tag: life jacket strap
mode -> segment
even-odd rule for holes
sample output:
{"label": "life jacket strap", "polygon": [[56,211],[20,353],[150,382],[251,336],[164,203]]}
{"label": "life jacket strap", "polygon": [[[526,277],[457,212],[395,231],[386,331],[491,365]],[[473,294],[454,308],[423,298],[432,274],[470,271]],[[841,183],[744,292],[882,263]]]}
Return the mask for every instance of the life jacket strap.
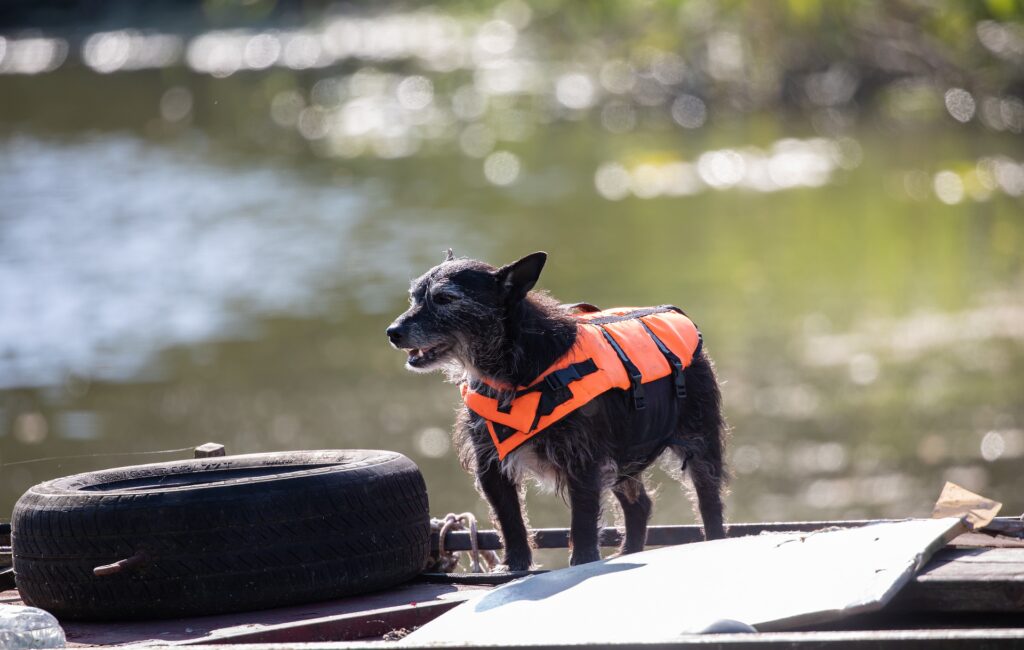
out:
{"label": "life jacket strap", "polygon": [[642,410],[646,408],[645,393],[642,382],[642,373],[632,361],[614,338],[603,325],[599,325],[603,336],[613,349],[624,367],[630,380],[630,392],[635,410]]}
{"label": "life jacket strap", "polygon": [[557,391],[568,386],[571,382],[579,380],[583,377],[597,371],[596,363],[591,359],[586,359],[585,361],[576,363],[562,369],[550,373],[545,377],[544,382],[551,390]]}
{"label": "life jacket strap", "polygon": [[549,415],[560,405],[574,397],[569,385],[573,382],[577,381],[588,375],[597,372],[598,368],[593,359],[587,359],[549,373],[542,379],[530,387],[517,391],[499,391],[483,381],[475,380],[469,383],[470,389],[486,397],[497,401],[497,411],[510,414],[514,400],[531,393],[537,392],[541,393],[535,417],[529,431],[535,430],[541,417]]}
{"label": "life jacket strap", "polygon": [[530,387],[514,393],[516,398],[535,392],[541,393],[534,419],[529,430],[535,430],[541,418],[550,414],[560,405],[573,398],[569,384],[597,371],[597,366],[593,359],[587,359],[550,373],[542,380]]}
{"label": "life jacket strap", "polygon": [[497,410],[502,413],[508,413],[511,411],[512,401],[516,395],[508,391],[499,391],[483,381],[477,380],[470,380],[469,385],[470,389],[479,394],[490,399],[495,399],[498,403]]}
{"label": "life jacket strap", "polygon": [[672,374],[676,397],[683,400],[686,396],[686,382],[683,364],[677,355],[673,353],[645,322],[641,318],[640,323],[656,345],[661,353],[672,368]]}

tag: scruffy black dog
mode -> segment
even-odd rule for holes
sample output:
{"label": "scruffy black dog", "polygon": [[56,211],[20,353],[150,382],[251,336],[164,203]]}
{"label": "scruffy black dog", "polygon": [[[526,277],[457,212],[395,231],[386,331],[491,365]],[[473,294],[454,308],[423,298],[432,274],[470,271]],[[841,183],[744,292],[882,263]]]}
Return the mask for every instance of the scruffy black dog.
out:
{"label": "scruffy black dog", "polygon": [[[463,466],[475,472],[478,489],[487,500],[505,541],[505,568],[522,571],[531,567],[532,557],[521,501],[521,486],[527,472],[555,485],[568,498],[571,509],[571,565],[599,560],[598,535],[602,491],[610,487],[624,512],[625,532],[621,553],[642,551],[652,504],[642,482],[641,473],[667,448],[692,478],[706,539],[724,537],[722,501],[724,426],[719,389],[711,359],[699,348],[685,372],[685,388],[678,399],[669,380],[644,384],[647,408],[638,409],[627,390],[612,389],[551,425],[500,460],[485,419],[464,406],[457,417],[455,437]],[[532,291],[548,256],[540,251],[499,269],[472,259],[455,259],[449,249],[446,260],[412,282],[409,307],[386,331],[392,345],[408,352],[407,367],[416,372],[443,370],[452,382],[485,382],[492,386],[529,387],[555,362],[566,355],[576,342],[578,321],[571,309],[542,293]],[[657,431],[656,447],[637,452],[634,436],[649,436],[652,429]]]}

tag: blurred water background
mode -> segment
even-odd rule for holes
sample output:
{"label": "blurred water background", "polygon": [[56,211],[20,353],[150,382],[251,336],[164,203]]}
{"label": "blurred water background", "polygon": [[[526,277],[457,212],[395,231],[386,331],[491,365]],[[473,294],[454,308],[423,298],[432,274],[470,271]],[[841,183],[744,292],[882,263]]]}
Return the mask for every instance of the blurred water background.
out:
{"label": "blurred water background", "polygon": [[[0,7],[0,516],[30,484],[83,470],[184,457],[187,453],[129,455],[219,441],[233,453],[306,448],[388,448],[409,454],[426,473],[433,512],[485,511],[448,445],[458,390],[439,378],[411,375],[383,337],[385,327],[405,306],[408,280],[441,260],[443,249],[500,264],[537,249],[551,254],[540,285],[561,299],[602,305],[675,303],[695,317],[718,364],[731,426],[729,518],[735,521],[925,515],[946,478],[1006,502],[1008,515],[1024,511],[1024,142],[1024,4],[1014,0],[948,0],[712,2],[476,2],[327,4],[277,1],[43,3],[18,0]],[[685,496],[661,470],[652,470],[657,523],[693,522]],[[554,496],[529,493],[532,525],[567,526],[567,508]]]}

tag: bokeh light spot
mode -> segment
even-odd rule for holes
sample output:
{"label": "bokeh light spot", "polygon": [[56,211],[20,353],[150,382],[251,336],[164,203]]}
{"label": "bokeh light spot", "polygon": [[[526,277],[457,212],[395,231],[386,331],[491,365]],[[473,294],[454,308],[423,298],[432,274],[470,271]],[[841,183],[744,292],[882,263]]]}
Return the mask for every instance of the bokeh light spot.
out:
{"label": "bokeh light spot", "polygon": [[481,26],[476,39],[476,46],[488,55],[502,55],[511,51],[515,46],[518,34],[516,28],[506,20],[492,20]]}
{"label": "bokeh light spot", "polygon": [[618,100],[614,100],[605,104],[601,111],[601,121],[604,128],[613,133],[625,133],[634,129],[636,125],[637,121],[636,111],[630,103]]}
{"label": "bokeh light spot", "polygon": [[297,123],[299,115],[305,106],[305,101],[302,95],[298,91],[292,90],[287,90],[276,94],[272,100],[270,109],[272,118],[279,126],[287,128],[294,126]]}
{"label": "bokeh light spot", "polygon": [[179,122],[190,116],[193,106],[193,100],[192,93],[186,88],[181,86],[177,86],[167,90],[162,96],[160,102],[160,112],[163,119],[169,122]]}
{"label": "bokeh light spot", "polygon": [[693,95],[684,94],[677,97],[673,102],[671,109],[672,116],[675,122],[681,126],[688,129],[695,129],[703,126],[707,118],[707,111],[705,103],[700,98]]}
{"label": "bokeh light spot", "polygon": [[41,414],[37,412],[21,413],[15,420],[13,428],[13,437],[20,442],[24,444],[39,444],[46,440],[50,431],[45,417]]}
{"label": "bokeh light spot", "polygon": [[698,159],[697,164],[698,172],[702,180],[711,187],[720,188],[726,188],[734,186],[741,181],[746,170],[746,165],[742,156],[734,150],[720,150],[703,153]]}
{"label": "bokeh light spot", "polygon": [[600,81],[605,90],[614,94],[626,94],[632,90],[636,81],[636,72],[634,67],[628,62],[621,60],[612,60],[604,64],[601,68],[599,76]]}
{"label": "bokeh light spot", "polygon": [[752,474],[760,469],[762,462],[762,456],[761,452],[756,446],[750,445],[740,445],[732,455],[731,464],[732,468],[739,474]]}
{"label": "bokeh light spot", "polygon": [[251,69],[258,70],[267,68],[276,63],[281,55],[281,44],[279,39],[276,35],[265,33],[256,35],[249,39],[245,46],[243,53],[244,63]]}
{"label": "bokeh light spot", "polygon": [[404,108],[411,110],[420,110],[425,108],[433,102],[434,94],[433,84],[430,80],[423,76],[411,76],[401,81],[398,86],[396,92],[398,100]]}
{"label": "bokeh light spot", "polygon": [[973,96],[966,90],[959,88],[951,88],[946,92],[944,97],[945,105],[950,115],[959,122],[965,123],[971,120],[974,116],[976,109],[976,103]]}
{"label": "bokeh light spot", "polygon": [[934,176],[933,183],[933,188],[935,193],[939,200],[948,205],[953,205],[961,202],[964,197],[964,185],[962,180],[959,175],[952,171],[944,170],[939,172]]}
{"label": "bokeh light spot", "polygon": [[570,73],[560,77],[556,83],[555,94],[558,101],[569,109],[587,109],[595,102],[595,87],[590,77],[582,73]]}
{"label": "bokeh light spot", "polygon": [[606,163],[598,168],[595,174],[595,187],[599,194],[606,199],[616,201],[626,198],[630,193],[631,175],[620,163]]}
{"label": "bokeh light spot", "polygon": [[438,427],[429,427],[420,431],[416,437],[416,445],[419,452],[425,456],[431,458],[440,458],[446,455],[450,448],[450,442],[449,435],[442,429]]}
{"label": "bokeh light spot", "polygon": [[989,431],[984,435],[980,445],[980,450],[982,458],[989,462],[994,461],[1001,457],[1006,449],[1006,444],[1004,439],[1000,432],[996,431]]}
{"label": "bokeh light spot", "polygon": [[55,70],[65,61],[68,51],[68,43],[64,39],[56,38],[34,38],[8,39],[0,37],[0,73],[6,73],[32,75]]}
{"label": "bokeh light spot", "polygon": [[497,151],[487,156],[484,163],[484,174],[488,181],[495,185],[502,186],[507,186],[515,183],[519,176],[521,169],[521,165],[519,157],[512,153],[507,151]]}

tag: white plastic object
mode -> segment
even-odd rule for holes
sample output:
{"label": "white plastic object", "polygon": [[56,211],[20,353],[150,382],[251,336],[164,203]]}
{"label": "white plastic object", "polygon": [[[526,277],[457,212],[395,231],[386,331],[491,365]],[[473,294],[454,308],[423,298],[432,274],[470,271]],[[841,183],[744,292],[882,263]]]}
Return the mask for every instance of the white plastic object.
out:
{"label": "white plastic object", "polygon": [[39,608],[25,606],[0,604],[0,648],[8,650],[43,649],[64,648],[66,644],[65,634],[56,618],[49,613]]}

